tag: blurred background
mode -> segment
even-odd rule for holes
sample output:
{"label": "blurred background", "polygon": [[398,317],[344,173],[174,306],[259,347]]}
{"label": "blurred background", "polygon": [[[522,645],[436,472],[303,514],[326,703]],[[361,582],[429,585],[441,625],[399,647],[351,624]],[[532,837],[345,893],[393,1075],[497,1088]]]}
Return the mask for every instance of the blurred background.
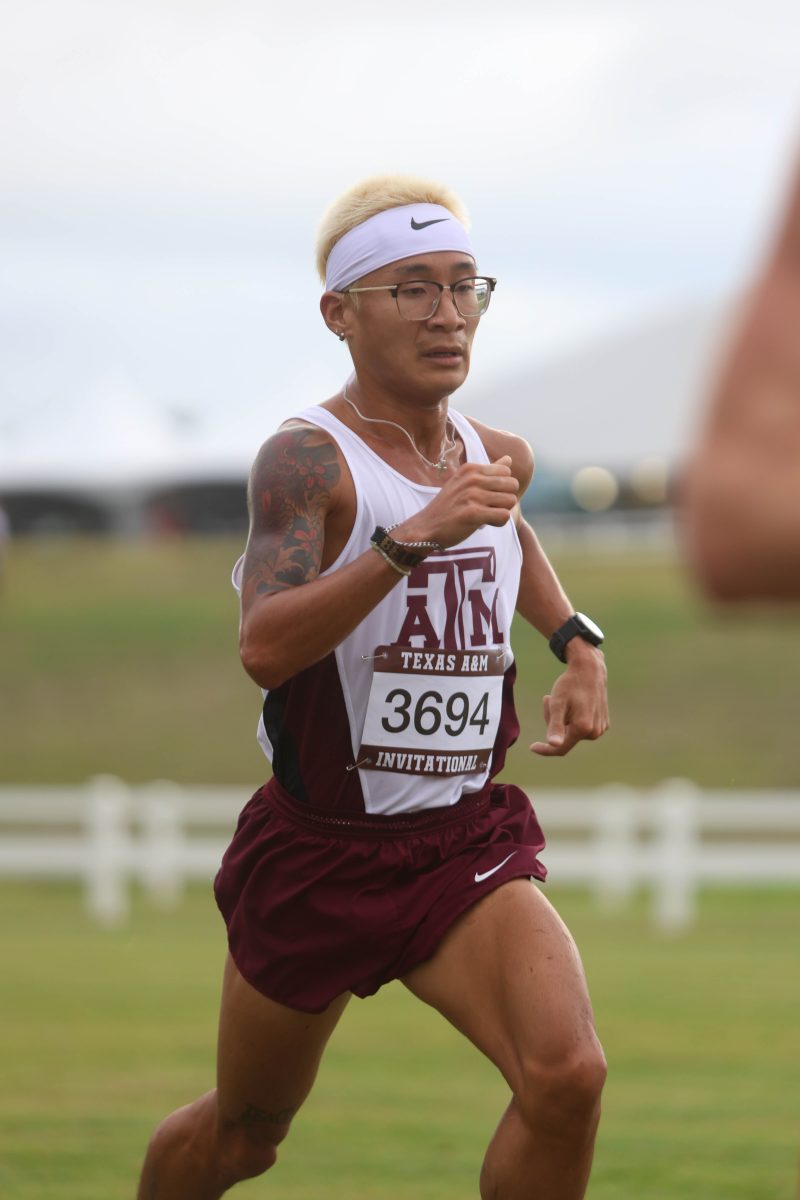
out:
{"label": "blurred background", "polygon": [[[592,1198],[790,1197],[796,1172],[800,759],[797,744],[800,621],[795,611],[712,612],[699,602],[682,567],[669,504],[714,365],[777,213],[800,132],[799,13],[795,0],[513,2],[394,7],[171,0],[31,0],[7,13],[0,51],[0,880],[4,911],[0,1044],[10,1083],[0,1103],[0,1193],[11,1200],[128,1197],[147,1132],[162,1113],[211,1086],[217,991],[224,940],[208,886],[238,810],[268,770],[254,739],[260,696],[237,662],[237,603],[228,576],[246,535],[245,479],[258,446],[286,416],[337,391],[350,368],[345,349],[323,329],[313,262],[314,227],[327,203],[358,178],[389,170],[440,178],[466,199],[480,267],[500,280],[456,406],[531,440],[538,470],[523,504],[575,602],[606,629],[613,725],[609,735],[562,760],[531,757],[556,664],[540,637],[515,629],[522,734],[505,773],[529,789],[550,838],[548,892],[578,935],[612,1067]],[[486,1064],[396,987],[347,1013],[279,1186],[293,1200],[328,1195],[446,1197],[474,1194],[480,1151],[505,1097]]]}

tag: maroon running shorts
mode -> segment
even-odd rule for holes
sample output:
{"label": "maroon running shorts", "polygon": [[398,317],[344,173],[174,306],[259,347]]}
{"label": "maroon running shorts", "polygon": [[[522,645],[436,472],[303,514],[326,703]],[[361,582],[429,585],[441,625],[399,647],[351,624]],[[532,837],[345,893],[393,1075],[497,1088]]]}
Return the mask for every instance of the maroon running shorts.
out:
{"label": "maroon running shorts", "polygon": [[273,777],[246,805],[215,881],[215,897],[227,925],[230,953],[242,976],[263,995],[298,1010],[321,1013],[337,995],[350,991],[363,998],[429,958],[452,923],[482,896],[515,876],[545,880],[546,870],[536,857],[546,844],[527,795],[515,785],[490,785],[450,807],[391,817],[369,816],[339,817],[294,801]]}

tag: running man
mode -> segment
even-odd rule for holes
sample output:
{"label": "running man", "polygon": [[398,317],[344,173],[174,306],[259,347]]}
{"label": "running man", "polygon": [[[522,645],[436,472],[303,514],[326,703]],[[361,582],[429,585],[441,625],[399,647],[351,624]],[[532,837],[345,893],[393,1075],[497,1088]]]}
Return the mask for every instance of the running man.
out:
{"label": "running man", "polygon": [[265,694],[259,737],[274,773],[244,809],[214,886],[230,940],[221,1005],[216,1089],[168,1117],[155,1132],[146,1157],[138,1196],[152,1200],[215,1200],[236,1182],[267,1171],[313,1083],[324,1047],[351,995],[367,996],[394,978],[444,1015],[497,1066],[513,1095],[490,1142],[479,1179],[483,1200],[576,1200],[586,1192],[605,1070],[581,963],[570,934],[531,879],[544,880],[543,835],[523,791],[494,781],[519,730],[513,704],[514,659],[508,636],[514,608],[544,636],[565,668],[544,700],[547,738],[530,747],[540,755],[562,755],[607,729],[606,675],[598,626],[574,611],[517,503],[533,473],[533,455],[524,439],[463,418],[448,401],[467,376],[474,333],[489,304],[496,280],[479,274],[462,205],[448,190],[411,178],[390,176],[369,180],[341,196],[324,217],[318,243],[324,322],[348,347],[354,370],[340,392],[285,424],[260,450],[250,480],[251,534],[233,578],[241,593],[241,659]]}
{"label": "running man", "polygon": [[799,600],[800,592],[800,167],[775,244],[747,305],[743,321],[722,366],[705,430],[686,472],[682,493],[684,530],[691,567],[707,592],[717,600]]}

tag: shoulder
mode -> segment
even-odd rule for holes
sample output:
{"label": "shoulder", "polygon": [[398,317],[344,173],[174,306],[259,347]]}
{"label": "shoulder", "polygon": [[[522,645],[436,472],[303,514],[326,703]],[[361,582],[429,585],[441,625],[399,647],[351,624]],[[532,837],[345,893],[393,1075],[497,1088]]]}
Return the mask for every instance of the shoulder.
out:
{"label": "shoulder", "polygon": [[533,450],[527,440],[521,436],[488,426],[472,417],[466,417],[477,433],[491,462],[507,454],[512,460],[512,469],[515,477],[520,481],[520,494],[528,487],[534,474],[535,462]]}
{"label": "shoulder", "polygon": [[251,504],[266,492],[290,493],[313,504],[332,500],[342,474],[342,466],[339,449],[333,437],[325,430],[304,420],[294,420],[284,424],[261,445],[251,469],[249,489]]}
{"label": "shoulder", "polygon": [[328,431],[308,421],[300,419],[291,419],[280,426],[261,446],[254,460],[252,474],[259,474],[263,471],[285,473],[301,468],[310,460],[316,460],[338,454],[338,448],[334,438]]}

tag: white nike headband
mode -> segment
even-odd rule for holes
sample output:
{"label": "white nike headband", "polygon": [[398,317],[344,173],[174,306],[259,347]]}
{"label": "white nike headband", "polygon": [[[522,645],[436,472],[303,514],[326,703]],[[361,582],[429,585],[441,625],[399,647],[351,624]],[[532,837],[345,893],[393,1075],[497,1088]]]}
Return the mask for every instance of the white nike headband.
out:
{"label": "white nike headband", "polygon": [[467,230],[449,209],[437,204],[423,203],[390,208],[374,215],[345,233],[332,247],[326,266],[326,291],[342,291],[356,280],[385,265],[423,253],[443,251],[460,251],[475,258]]}

